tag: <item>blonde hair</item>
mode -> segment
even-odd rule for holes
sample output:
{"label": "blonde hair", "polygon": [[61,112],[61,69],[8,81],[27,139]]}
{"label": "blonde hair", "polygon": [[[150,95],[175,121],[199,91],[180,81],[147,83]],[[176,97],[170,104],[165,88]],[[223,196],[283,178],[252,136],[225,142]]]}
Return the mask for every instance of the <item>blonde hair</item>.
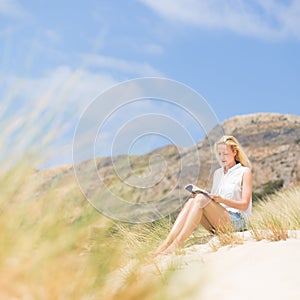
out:
{"label": "blonde hair", "polygon": [[245,166],[251,168],[251,163],[249,159],[240,145],[237,139],[233,136],[225,135],[219,141],[215,143],[215,151],[217,155],[217,146],[221,144],[229,145],[230,146],[232,151],[236,151],[237,152],[235,158],[235,159],[237,163],[241,163],[242,166]]}

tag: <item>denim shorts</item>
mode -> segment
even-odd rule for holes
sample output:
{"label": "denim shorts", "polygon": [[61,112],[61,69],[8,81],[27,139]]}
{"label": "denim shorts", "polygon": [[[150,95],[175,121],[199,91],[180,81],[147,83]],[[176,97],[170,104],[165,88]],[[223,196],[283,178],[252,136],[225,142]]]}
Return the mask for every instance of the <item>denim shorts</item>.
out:
{"label": "denim shorts", "polygon": [[242,213],[236,212],[228,211],[231,221],[234,231],[243,231],[247,229],[246,222],[244,218],[241,214]]}

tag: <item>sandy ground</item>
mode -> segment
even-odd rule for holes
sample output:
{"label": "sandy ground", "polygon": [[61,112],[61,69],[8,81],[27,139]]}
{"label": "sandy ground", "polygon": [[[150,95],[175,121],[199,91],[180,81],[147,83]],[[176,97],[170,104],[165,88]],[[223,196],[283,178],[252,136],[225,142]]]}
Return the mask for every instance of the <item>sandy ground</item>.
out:
{"label": "sandy ground", "polygon": [[[202,245],[197,245],[184,249],[181,254],[177,255],[160,256],[155,259],[154,263],[145,266],[143,272],[151,273],[155,276],[161,276],[168,267],[176,270],[168,280],[166,288],[167,299],[187,299],[204,300],[208,299],[212,300],[216,299],[229,300],[251,300],[267,299],[278,300],[300,300],[300,231],[289,233],[290,237],[285,241],[272,242],[264,240],[258,242],[253,239],[249,233],[242,234],[243,244],[234,246],[226,246],[220,247],[217,251],[213,251],[209,243]],[[134,262],[126,267],[128,271],[135,266]],[[122,270],[123,274],[126,270]]]}

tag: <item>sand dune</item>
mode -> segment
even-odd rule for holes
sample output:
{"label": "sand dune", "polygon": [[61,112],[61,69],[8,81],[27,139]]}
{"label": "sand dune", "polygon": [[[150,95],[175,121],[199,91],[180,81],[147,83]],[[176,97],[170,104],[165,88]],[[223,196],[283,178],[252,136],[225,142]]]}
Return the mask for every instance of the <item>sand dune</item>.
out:
{"label": "sand dune", "polygon": [[223,246],[213,253],[208,245],[198,245],[185,249],[186,254],[167,257],[162,257],[158,258],[158,264],[161,266],[170,264],[170,259],[177,265],[178,269],[168,284],[170,293],[171,299],[228,299],[232,300],[237,299],[244,299],[300,300],[300,230],[289,234],[290,238],[285,241],[272,242],[264,240],[258,242],[253,240],[248,233],[243,234],[244,244],[235,246]]}
{"label": "sand dune", "polygon": [[[220,247],[217,251],[213,251],[210,243],[216,243],[217,239],[213,238],[208,244],[196,245],[182,250],[180,254],[164,256],[159,256],[148,264],[142,267],[142,273],[147,275],[145,280],[149,280],[149,274],[156,276],[164,276],[164,272],[170,267],[175,270],[167,280],[164,298],[169,299],[226,300],[251,300],[267,299],[278,300],[300,300],[300,231],[289,232],[289,238],[285,241],[272,242],[267,240],[255,241],[248,232],[240,234],[244,242],[240,245]],[[138,266],[138,262],[134,260],[118,273],[122,277]],[[114,284],[116,284],[116,276],[114,276]]]}

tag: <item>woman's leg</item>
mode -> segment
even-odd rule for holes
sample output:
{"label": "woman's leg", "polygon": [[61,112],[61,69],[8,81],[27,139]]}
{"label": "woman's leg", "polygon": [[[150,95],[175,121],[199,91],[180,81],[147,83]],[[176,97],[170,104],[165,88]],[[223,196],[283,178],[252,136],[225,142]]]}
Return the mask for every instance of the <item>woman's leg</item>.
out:
{"label": "woman's leg", "polygon": [[194,204],[194,198],[190,198],[184,206],[183,208],[177,217],[175,222],[171,230],[166,238],[163,242],[156,250],[151,252],[151,254],[156,254],[161,252],[167,248],[174,240],[182,229],[182,228],[186,221],[187,215],[188,217],[189,212]]}
{"label": "woman's leg", "polygon": [[[193,206],[197,205],[198,208],[202,208],[206,206],[211,200],[205,196],[201,194],[197,194],[190,198],[178,216],[166,240],[170,244],[178,235],[182,229]],[[208,229],[204,226],[207,230],[211,231],[211,228]],[[200,223],[200,218],[199,221],[197,225]]]}
{"label": "woman's leg", "polygon": [[203,212],[203,214],[213,228],[219,231],[224,232],[230,228],[232,228],[232,225],[230,217],[228,212],[223,206],[218,203],[214,201],[211,201],[208,205],[204,207]]}
{"label": "woman's leg", "polygon": [[201,206],[201,201],[198,200],[200,199],[195,199],[194,203],[187,216],[184,224],[177,236],[170,245],[164,252],[163,250],[163,254],[167,254],[173,252],[179,247],[181,246],[184,241],[188,238],[195,229],[198,226],[203,214],[203,209]]}
{"label": "woman's leg", "polygon": [[215,233],[215,229],[211,224],[204,214],[203,213],[201,220],[200,219],[200,224],[208,231],[211,233]]}
{"label": "woman's leg", "polygon": [[215,229],[221,231],[227,231],[225,230],[232,227],[230,217],[226,209],[218,203],[211,201],[203,207],[202,205],[201,198],[194,200],[194,204],[187,217],[184,225],[174,241],[170,245],[167,249],[163,251],[163,254],[167,254],[173,252],[180,247],[183,243],[190,235],[199,223],[203,224],[206,229],[210,231]]}

